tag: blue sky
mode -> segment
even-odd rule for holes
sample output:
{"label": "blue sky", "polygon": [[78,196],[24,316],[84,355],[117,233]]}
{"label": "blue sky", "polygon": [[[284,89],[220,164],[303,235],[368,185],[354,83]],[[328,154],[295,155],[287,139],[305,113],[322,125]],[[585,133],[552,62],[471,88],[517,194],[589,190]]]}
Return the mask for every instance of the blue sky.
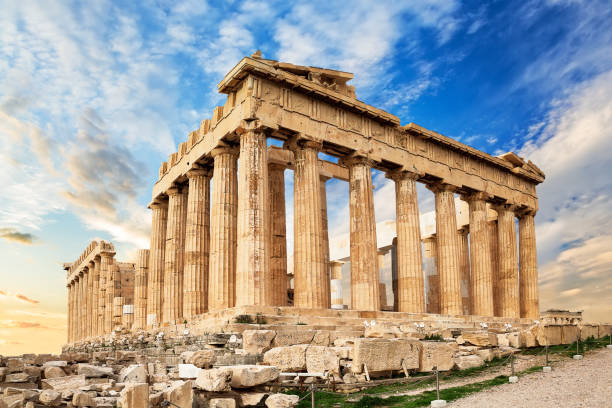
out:
{"label": "blue sky", "polygon": [[[147,247],[151,216],[146,208],[159,165],[224,98],[216,92],[216,84],[240,58],[260,48],[265,58],[354,72],[358,99],[396,114],[404,125],[412,121],[494,155],[513,150],[538,164],[548,176],[539,190],[541,210],[536,217],[542,306],[581,309],[594,321],[612,315],[612,208],[611,158],[612,141],[612,11],[606,1],[551,1],[473,2],[447,1],[375,2],[357,1],[261,2],[148,1],[128,3],[94,0],[86,2],[52,1],[44,2],[7,0],[0,15],[0,185],[0,352],[56,348],[64,340],[65,286],[61,262],[74,260],[92,238],[113,240],[120,259],[129,260],[137,248]],[[348,230],[346,184],[332,181],[328,185],[330,233],[339,247]],[[387,239],[395,216],[392,184],[377,172],[374,176],[379,241]],[[429,191],[419,189],[421,212],[434,209]],[[291,218],[291,180],[288,176],[288,211]],[[50,340],[40,346],[40,333]]]}

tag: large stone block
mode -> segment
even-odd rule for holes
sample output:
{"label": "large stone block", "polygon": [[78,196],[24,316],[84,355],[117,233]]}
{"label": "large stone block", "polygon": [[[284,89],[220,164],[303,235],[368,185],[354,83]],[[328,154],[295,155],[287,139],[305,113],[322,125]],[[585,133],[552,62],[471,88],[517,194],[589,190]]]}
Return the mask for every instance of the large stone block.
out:
{"label": "large stone block", "polygon": [[24,360],[21,358],[8,358],[7,363],[8,373],[14,373],[21,372],[24,370],[25,366]]}
{"label": "large stone block", "polygon": [[232,398],[214,398],[209,401],[209,403],[208,407],[211,408],[235,408],[236,406],[236,401]]}
{"label": "large stone block", "polygon": [[247,353],[252,354],[259,354],[263,353],[267,351],[271,348],[271,344],[274,339],[276,335],[276,332],[272,330],[246,330],[242,333],[243,337],[243,347]]}
{"label": "large stone block", "polygon": [[421,347],[419,370],[421,372],[429,372],[434,370],[434,367],[437,367],[439,371],[447,371],[453,368],[454,364],[454,348],[445,342],[428,342],[426,341],[421,343],[422,349]]}
{"label": "large stone block", "polygon": [[205,391],[216,392],[229,391],[233,373],[231,369],[223,367],[224,368],[219,368],[204,370],[200,370],[200,371],[195,382],[196,387]]}
{"label": "large stone block", "polygon": [[198,376],[199,372],[201,369],[192,364],[178,364],[178,372],[179,378],[184,379],[194,379]]}
{"label": "large stone block", "polygon": [[164,394],[165,399],[175,405],[182,407],[192,407],[194,395],[191,381],[175,381],[168,390],[165,391]]}
{"label": "large stone block", "polygon": [[496,335],[497,339],[497,343],[498,347],[509,347],[510,342],[509,341],[508,333],[500,333]]}
{"label": "large stone block", "polygon": [[522,337],[520,332],[511,332],[513,333],[508,333],[507,335],[509,346],[515,348],[519,348],[523,347]]}
{"label": "large stone block", "polygon": [[53,360],[51,361],[47,361],[43,364],[43,368],[50,367],[67,367],[68,364],[67,361],[63,360]]}
{"label": "large stone block", "polygon": [[[482,347],[491,346],[497,346],[497,337],[494,333],[484,332],[471,332],[463,331],[460,337],[464,342],[473,345]],[[460,344],[460,339],[458,338],[456,342]]]}
{"label": "large stone block", "polygon": [[199,368],[210,368],[215,363],[216,357],[214,350],[203,349],[205,350],[200,350],[195,352],[187,359],[187,363],[195,366]]}
{"label": "large stone block", "polygon": [[72,403],[72,405],[76,407],[91,407],[95,406],[93,400],[92,396],[88,393],[86,392],[78,391],[73,394]]}
{"label": "large stone block", "polygon": [[28,381],[30,377],[27,373],[23,372],[19,373],[7,374],[5,380],[6,383],[23,383],[28,382]]}
{"label": "large stone block", "polygon": [[147,383],[147,372],[145,366],[142,364],[133,364],[122,369],[119,374],[119,382],[124,383]]}
{"label": "large stone block", "polygon": [[540,346],[548,345],[549,346],[562,344],[562,326],[556,325],[539,325],[537,331],[537,341]]}
{"label": "large stone block", "polygon": [[563,325],[562,328],[562,344],[570,344],[574,342],[579,338],[579,334],[578,327],[574,325]]}
{"label": "large stone block", "polygon": [[297,405],[299,401],[299,397],[297,395],[277,394],[271,394],[267,399],[265,403],[267,408],[291,408]]}
{"label": "large stone block", "polygon": [[584,325],[579,328],[580,330],[580,340],[583,341],[587,340],[590,336],[596,339],[599,338],[599,326],[597,325]]}
{"label": "large stone block", "polygon": [[355,373],[361,373],[365,364],[369,372],[377,372],[402,369],[402,360],[407,369],[419,368],[419,357],[421,346],[421,342],[404,339],[364,339],[356,339],[353,352],[353,362],[350,370]]}
{"label": "large stone block", "polygon": [[296,329],[294,330],[288,330],[278,331],[271,345],[273,347],[278,347],[295,345],[302,344],[310,344],[315,336],[316,332],[315,330],[304,330]]}
{"label": "large stone block", "polygon": [[53,390],[44,390],[40,393],[39,397],[39,401],[43,404],[47,406],[59,406],[61,403],[61,393],[57,391]]}
{"label": "large stone block", "polygon": [[496,355],[493,349],[481,349],[475,351],[475,354],[485,361],[488,362],[494,359]]}
{"label": "large stone block", "polygon": [[94,399],[93,397],[94,406],[98,408],[116,408],[118,403],[119,397],[95,397]]}
{"label": "large stone block", "polygon": [[335,374],[340,374],[339,359],[335,351],[329,347],[321,346],[309,346],[306,351],[306,368],[308,373],[318,373],[329,372]]}
{"label": "large stone block", "polygon": [[253,392],[249,393],[242,393],[240,394],[241,404],[242,407],[250,407],[259,406],[261,403],[263,399],[267,394],[266,393],[256,392]]}
{"label": "large stone block", "polygon": [[531,329],[527,330],[521,331],[521,341],[524,347],[530,348],[532,347],[536,347],[537,345],[537,330],[533,329]]}
{"label": "large stone block", "polygon": [[282,371],[287,372],[298,371],[302,371],[306,369],[306,351],[309,345],[292,345],[294,346],[276,347],[271,349],[264,354],[264,363],[277,367]]}
{"label": "large stone block", "polygon": [[149,387],[147,383],[130,383],[125,386],[120,395],[120,401],[122,408],[149,408]]}
{"label": "large stone block", "polygon": [[44,376],[46,379],[62,377],[66,376],[66,374],[62,368],[60,367],[55,367],[51,366],[53,367],[46,367],[44,370]]}
{"label": "large stone block", "polygon": [[251,365],[244,365],[240,366],[232,366],[226,367],[232,370],[231,388],[247,388],[263,384],[277,379],[280,373],[280,369],[276,367]]}
{"label": "large stone block", "polygon": [[72,389],[77,389],[88,385],[88,381],[84,375],[71,375],[73,376],[68,376],[49,379],[45,379],[41,381],[43,389],[50,389],[58,391],[62,391]]}
{"label": "large stone block", "polygon": [[113,371],[112,367],[104,367],[81,363],[77,365],[77,374],[83,375],[87,378],[98,378],[112,375]]}
{"label": "large stone block", "polygon": [[463,370],[476,367],[480,367],[484,364],[484,360],[480,356],[476,355],[468,355],[464,356],[459,356],[455,357],[455,365],[459,370]]}

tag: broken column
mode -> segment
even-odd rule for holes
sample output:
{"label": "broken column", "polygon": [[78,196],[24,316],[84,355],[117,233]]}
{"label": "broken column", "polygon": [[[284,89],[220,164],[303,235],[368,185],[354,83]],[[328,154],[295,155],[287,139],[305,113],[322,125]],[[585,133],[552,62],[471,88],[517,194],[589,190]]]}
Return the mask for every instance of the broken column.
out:
{"label": "broken column", "polygon": [[139,249],[136,256],[137,256],[135,268],[134,304],[134,320],[133,329],[146,329],[147,289],[150,251],[146,249]]}

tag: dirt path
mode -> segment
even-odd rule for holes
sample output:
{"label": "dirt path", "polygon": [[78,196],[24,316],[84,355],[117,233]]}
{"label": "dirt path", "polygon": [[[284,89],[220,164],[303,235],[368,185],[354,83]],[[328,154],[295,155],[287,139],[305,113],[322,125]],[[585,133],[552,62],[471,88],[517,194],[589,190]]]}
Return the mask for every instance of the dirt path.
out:
{"label": "dirt path", "polygon": [[583,360],[564,359],[553,365],[553,371],[549,373],[538,372],[522,376],[517,384],[504,384],[450,403],[449,407],[458,408],[491,407],[511,408],[524,407],[587,407],[591,408],[612,406],[612,349],[603,349],[588,353]]}

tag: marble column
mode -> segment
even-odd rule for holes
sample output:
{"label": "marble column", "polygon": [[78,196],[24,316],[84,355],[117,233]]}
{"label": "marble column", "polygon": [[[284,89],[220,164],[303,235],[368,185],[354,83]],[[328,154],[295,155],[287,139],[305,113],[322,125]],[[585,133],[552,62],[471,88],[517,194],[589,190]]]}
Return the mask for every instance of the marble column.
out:
{"label": "marble column", "polygon": [[269,267],[269,212],[267,146],[267,136],[260,130],[248,130],[240,136],[240,169],[238,178],[237,252],[236,277],[236,306],[253,305],[271,305],[272,289]]}
{"label": "marble column", "polygon": [[459,241],[457,237],[457,226],[454,193],[456,187],[448,184],[441,183],[429,186],[429,189],[435,193],[436,222],[437,250],[437,261],[440,283],[440,313],[447,315],[462,315],[463,313],[461,290],[461,274],[459,260]]}
{"label": "marble column", "polygon": [[470,266],[468,237],[469,231],[469,226],[464,226],[458,230],[459,250],[459,261],[461,277],[462,310],[464,315],[471,315],[471,307],[470,303],[471,299]]}
{"label": "marble column", "polygon": [[353,157],[342,161],[349,167],[349,180],[350,234],[350,257],[351,279],[351,308],[355,310],[376,311],[380,310],[380,300],[377,257],[377,249],[376,228],[373,197],[373,191],[370,160],[360,157]]}
{"label": "marble column", "polygon": [[469,241],[470,247],[470,298],[471,314],[481,316],[494,316],[493,277],[491,254],[490,234],[487,218],[487,207],[486,200],[487,196],[483,193],[476,193],[462,198],[468,202],[469,208],[470,237]]}
{"label": "marble column", "polygon": [[395,181],[396,206],[397,252],[397,264],[398,272],[396,293],[397,311],[415,313],[422,313],[426,312],[421,242],[420,224],[416,183],[419,175],[406,171],[391,173],[389,177]]}
{"label": "marble column", "polygon": [[211,153],[214,162],[210,227],[209,281],[208,292],[208,310],[218,310],[233,307],[235,302],[237,227],[237,153],[236,149],[224,147],[214,149]]}
{"label": "marble column", "polygon": [[539,308],[538,277],[535,226],[534,220],[535,210],[521,212],[519,219],[519,262],[520,268],[519,272],[520,288],[520,317],[535,319],[539,319]]}
{"label": "marble column", "polygon": [[88,264],[87,275],[87,280],[86,278],[87,286],[86,292],[87,294],[87,308],[86,312],[87,316],[86,321],[86,337],[93,337],[93,298],[94,290],[93,292],[94,284],[94,262],[90,261]]}
{"label": "marble column", "polygon": [[164,296],[162,307],[162,321],[172,324],[178,321],[181,323],[183,302],[183,278],[185,246],[185,234],[187,211],[187,202],[188,192],[186,187],[170,187],[167,192],[169,198],[168,207],[168,217],[166,235],[165,262],[164,270],[163,289]]}
{"label": "marble column", "polygon": [[304,308],[330,308],[329,284],[324,251],[320,185],[317,144],[310,142],[302,142],[294,149],[295,157],[294,182],[294,306]]}
{"label": "marble column", "polygon": [[498,248],[499,270],[499,292],[500,298],[501,316],[516,318],[520,317],[519,290],[517,253],[516,226],[514,211],[514,207],[510,205],[500,205],[495,207],[498,214]]}
{"label": "marble column", "polygon": [[111,268],[113,264],[113,258],[115,254],[112,252],[101,252],[101,263],[100,267],[101,273],[105,276],[104,311],[104,329],[103,333],[106,334],[111,333],[113,328],[112,324],[113,312],[114,285],[112,272]]}
{"label": "marble column", "polygon": [[440,314],[440,282],[437,264],[437,248],[436,235],[432,235],[423,239],[424,269],[426,293],[426,312],[433,314]]}
{"label": "marble column", "polygon": [[491,261],[492,288],[494,312],[494,316],[502,316],[499,289],[500,288],[499,281],[499,267],[498,244],[497,220],[489,220],[488,225],[489,241]]}
{"label": "marble column", "polygon": [[331,178],[324,175],[320,175],[321,210],[322,222],[322,249],[324,257],[324,265],[326,277],[325,281],[327,285],[325,289],[328,296],[327,304],[331,305],[331,276],[330,253],[329,241],[328,224],[327,205],[326,182]]}
{"label": "marble column", "polygon": [[72,317],[73,309],[73,303],[72,305],[73,297],[73,287],[72,281],[67,284],[68,303],[67,301],[68,314],[67,312],[68,320],[68,325],[67,342],[72,344],[73,339],[73,335],[72,331],[73,327],[73,315]]}
{"label": "marble column", "polygon": [[276,306],[286,306],[288,298],[287,295],[287,256],[286,233],[285,183],[284,176],[285,166],[277,163],[269,163],[268,168],[270,207],[270,270],[272,282],[272,304]]}
{"label": "marble column", "polygon": [[152,214],[152,224],[150,250],[149,269],[147,288],[147,299],[146,326],[150,327],[158,325],[162,322],[163,286],[165,262],[165,257],[166,239],[168,215],[168,200],[158,199],[151,204]]}
{"label": "marble column", "polygon": [[92,264],[93,275],[93,289],[91,319],[92,325],[91,336],[97,336],[99,331],[98,327],[99,317],[99,292],[100,270],[100,262],[99,257],[95,257],[91,264]]}
{"label": "marble column", "polygon": [[146,329],[146,324],[147,298],[148,290],[147,291],[149,267],[150,251],[146,249],[139,249],[137,252],[137,258],[135,267],[134,306],[134,320],[133,329]]}
{"label": "marble column", "polygon": [[183,304],[183,316],[187,320],[208,310],[208,283],[210,236],[210,183],[211,171],[207,169],[193,169],[186,173],[189,178],[189,190],[187,202],[187,213],[185,247],[184,291]]}
{"label": "marble column", "polygon": [[81,339],[84,339],[88,337],[88,287],[89,275],[88,268],[85,268],[82,273],[82,290],[81,288],[82,303],[80,311],[81,323]]}
{"label": "marble column", "polygon": [[384,274],[385,257],[388,251],[380,250],[377,252],[377,256],[379,275],[379,286],[380,304],[381,310],[385,310],[387,306],[386,284],[386,280]]}
{"label": "marble column", "polygon": [[115,263],[111,266],[112,280],[113,289],[112,308],[112,328],[122,325],[123,307],[123,302],[121,280],[121,270],[119,265]]}
{"label": "marble column", "polygon": [[81,341],[81,325],[82,319],[81,321],[82,303],[82,280],[81,271],[79,271],[75,279],[76,279],[75,311],[75,341]]}
{"label": "marble column", "polygon": [[100,336],[105,333],[105,317],[106,293],[107,271],[102,268],[102,256],[95,257],[98,264],[99,273],[98,296],[98,330],[97,335]]}
{"label": "marble column", "polygon": [[331,308],[336,309],[344,309],[343,293],[342,286],[342,268],[345,262],[337,261],[330,261],[331,271],[331,289],[330,287],[331,295]]}

